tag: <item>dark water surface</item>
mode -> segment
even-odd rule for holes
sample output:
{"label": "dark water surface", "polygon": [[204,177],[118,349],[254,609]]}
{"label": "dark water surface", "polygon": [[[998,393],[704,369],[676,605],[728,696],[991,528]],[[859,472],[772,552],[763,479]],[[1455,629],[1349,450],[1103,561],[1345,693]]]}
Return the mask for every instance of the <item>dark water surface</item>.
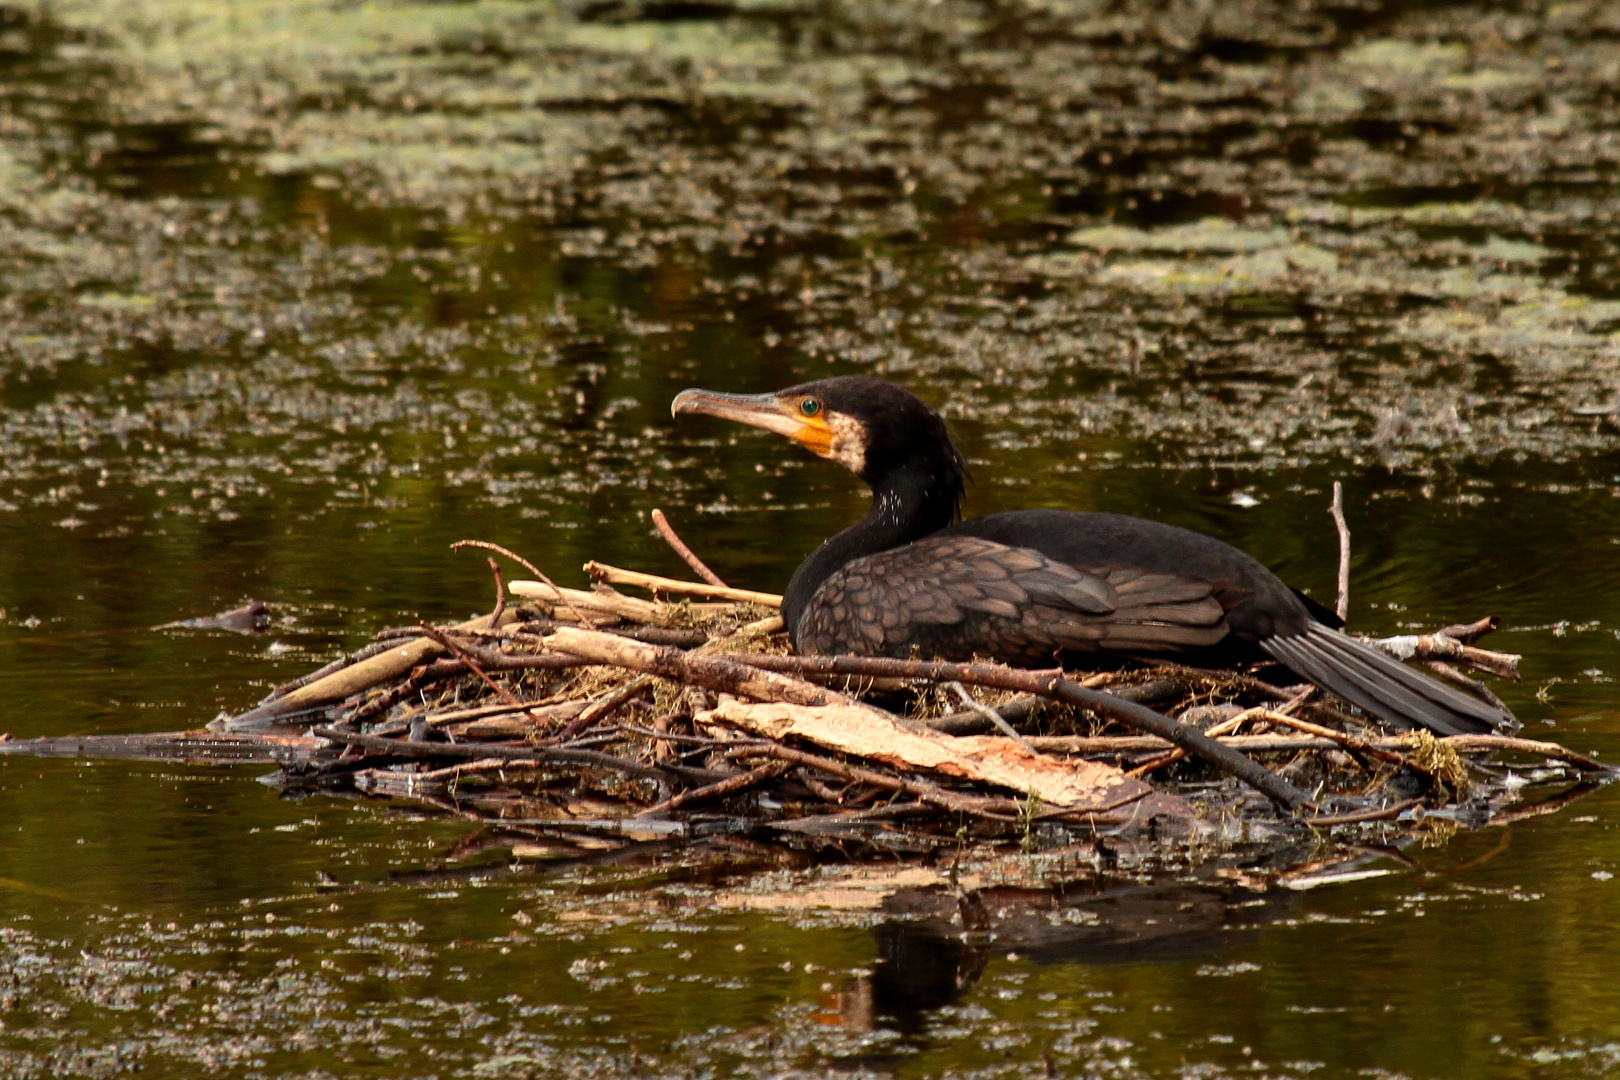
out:
{"label": "dark water surface", "polygon": [[[1325,492],[1343,478],[1355,537],[1353,628],[1377,635],[1499,613],[1526,680],[1501,691],[1535,735],[1620,759],[1620,413],[1620,20],[1612,4],[849,2],[335,4],[113,0],[0,7],[0,730],[21,736],[192,728],[401,621],[465,616],[490,602],[483,560],[447,551],[463,536],[511,545],[569,584],[586,558],[676,572],[645,516],[660,506],[732,584],[778,590],[804,552],[863,507],[853,481],[764,435],[667,416],[680,387],[761,390],[831,373],[885,373],[943,407],[974,466],[971,513],[1034,505],[1121,510],[1197,527],[1247,548],[1320,598],[1331,593],[1335,551]],[[1301,893],[1252,891],[1211,864],[1157,882],[1109,879],[1066,855],[986,857],[999,939],[963,942],[935,867],[807,867],[743,844],[723,859],[652,848],[561,871],[499,851],[445,863],[466,825],[376,803],[278,799],[256,772],[0,758],[0,1076],[310,1076],[773,1075],[1578,1077],[1620,1075],[1620,792],[1604,788],[1560,812],[1456,836],[1375,865],[1389,874]],[[151,629],[252,599],[274,605],[266,635]]]}

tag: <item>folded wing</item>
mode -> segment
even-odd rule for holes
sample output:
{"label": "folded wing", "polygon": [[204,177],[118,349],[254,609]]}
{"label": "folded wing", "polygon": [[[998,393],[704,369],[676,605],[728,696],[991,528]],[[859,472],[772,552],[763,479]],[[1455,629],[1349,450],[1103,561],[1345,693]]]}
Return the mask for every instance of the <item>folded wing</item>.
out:
{"label": "folded wing", "polygon": [[801,652],[930,657],[963,660],[980,655],[1023,666],[1048,664],[1060,652],[1088,652],[1118,655],[1163,655],[1209,648],[1226,637],[1225,611],[1247,596],[1216,582],[1119,565],[1071,566],[1033,551],[972,536],[932,537],[851,562],[823,582],[808,605],[794,635]]}

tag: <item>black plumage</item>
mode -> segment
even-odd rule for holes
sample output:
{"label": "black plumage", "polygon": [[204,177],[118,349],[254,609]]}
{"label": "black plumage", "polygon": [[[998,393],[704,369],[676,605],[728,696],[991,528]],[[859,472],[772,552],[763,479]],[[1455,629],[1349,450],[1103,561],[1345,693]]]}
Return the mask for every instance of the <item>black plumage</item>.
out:
{"label": "black plumage", "polygon": [[1209,664],[1269,658],[1398,728],[1425,727],[1442,734],[1484,732],[1515,723],[1510,713],[1426,677],[1340,631],[1335,615],[1290,588],[1253,557],[1214,538],[1165,524],[1114,514],[1035,510],[1010,512],[957,522],[966,471],[940,417],[912,393],[884,380],[848,376],[805,384],[770,395],[733,395],[688,389],[676,398],[671,412],[716,415],[778,432],[857,473],[874,489],[873,507],[861,520],[825,542],[800,565],[784,593],[783,616],[796,649],[809,654],[918,655],[960,660],[980,655],[1031,667],[1090,656],[1159,657]]}

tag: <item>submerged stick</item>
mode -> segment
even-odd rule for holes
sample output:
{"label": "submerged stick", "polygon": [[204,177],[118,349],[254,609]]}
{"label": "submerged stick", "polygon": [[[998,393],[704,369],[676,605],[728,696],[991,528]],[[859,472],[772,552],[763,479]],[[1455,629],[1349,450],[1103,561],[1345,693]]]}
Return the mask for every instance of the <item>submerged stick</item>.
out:
{"label": "submerged stick", "polygon": [[1392,819],[1420,804],[1422,800],[1417,798],[1411,798],[1377,810],[1369,810],[1330,816],[1307,818],[1304,823],[1312,827],[1327,827]]}
{"label": "submerged stick", "polygon": [[662,539],[695,572],[708,584],[722,588],[729,588],[726,583],[705,564],[676,533],[661,509],[654,508],[651,512],[651,518]]}

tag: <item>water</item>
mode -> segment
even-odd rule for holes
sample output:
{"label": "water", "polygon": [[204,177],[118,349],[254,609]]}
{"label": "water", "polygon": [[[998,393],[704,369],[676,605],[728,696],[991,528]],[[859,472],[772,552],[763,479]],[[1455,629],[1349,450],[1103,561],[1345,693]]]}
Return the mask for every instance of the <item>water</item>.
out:
{"label": "water", "polygon": [[[1501,691],[1529,729],[1612,759],[1620,750],[1615,701],[1620,469],[1613,415],[1619,322],[1613,15],[1603,5],[1328,8],[956,4],[557,5],[62,4],[0,9],[0,725],[14,737],[191,728],[397,623],[488,609],[483,560],[447,550],[463,536],[511,545],[573,584],[586,558],[678,572],[645,516],[659,506],[733,584],[776,590],[815,541],[862,511],[853,481],[765,435],[666,412],[682,386],[758,391],[832,373],[885,373],[942,406],[974,467],[970,512],[1050,505],[1134,512],[1202,529],[1246,548],[1319,597],[1330,594],[1335,553],[1326,489],[1343,478],[1355,537],[1353,625],[1375,634],[1499,613],[1526,680]],[[0,1072],[6,1075],[491,1076],[863,1071],[904,1075],[1596,1076],[1620,1073],[1620,1022],[1611,988],[1620,893],[1616,794],[1606,788],[1565,809],[1367,864],[1392,874],[1301,893],[1251,891],[1229,863],[1097,885],[1088,852],[974,863],[997,939],[963,944],[941,876],[949,865],[813,865],[750,843],[612,853],[564,871],[462,841],[470,825],[372,802],[280,800],[247,770],[0,759]],[[275,605],[267,635],[151,629],[250,599]]]}

